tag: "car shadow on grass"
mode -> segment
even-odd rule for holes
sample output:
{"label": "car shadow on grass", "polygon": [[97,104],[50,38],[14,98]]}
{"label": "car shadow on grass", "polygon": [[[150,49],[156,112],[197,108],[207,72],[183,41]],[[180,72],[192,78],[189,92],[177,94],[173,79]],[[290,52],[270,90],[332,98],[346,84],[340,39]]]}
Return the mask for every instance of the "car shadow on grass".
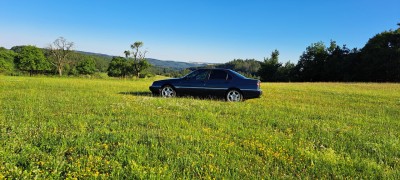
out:
{"label": "car shadow on grass", "polygon": [[133,91],[131,92],[119,92],[118,94],[126,95],[141,96],[154,97],[158,97],[154,95],[150,92],[142,91]]}
{"label": "car shadow on grass", "polygon": [[[151,92],[141,91],[132,91],[130,92],[120,92],[117,94],[127,95],[138,96],[153,97],[158,98],[162,98],[160,95],[156,94],[152,94]],[[201,96],[178,96],[174,98],[188,98],[202,100],[222,101],[225,101],[225,99],[220,97]]]}

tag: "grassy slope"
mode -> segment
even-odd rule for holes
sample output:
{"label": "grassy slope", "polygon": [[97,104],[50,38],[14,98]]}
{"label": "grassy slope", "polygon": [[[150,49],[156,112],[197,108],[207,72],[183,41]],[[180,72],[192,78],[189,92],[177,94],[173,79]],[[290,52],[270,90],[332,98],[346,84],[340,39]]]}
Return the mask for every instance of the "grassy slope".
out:
{"label": "grassy slope", "polygon": [[148,88],[152,80],[100,80],[49,78],[10,77],[0,76],[0,177],[40,177],[45,178],[56,177],[95,177],[174,178],[242,178],[246,179],[274,177],[283,178],[308,177],[329,178],[357,177],[370,178],[400,178],[400,84],[286,83],[261,84],[265,94],[259,99],[255,99],[240,103],[229,103],[220,101],[183,98],[166,99],[150,96]]}

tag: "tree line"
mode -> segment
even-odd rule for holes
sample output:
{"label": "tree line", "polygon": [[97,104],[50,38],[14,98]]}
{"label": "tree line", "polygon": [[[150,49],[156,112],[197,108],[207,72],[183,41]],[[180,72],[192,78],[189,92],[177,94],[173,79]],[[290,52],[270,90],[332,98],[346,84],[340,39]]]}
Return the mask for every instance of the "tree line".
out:
{"label": "tree line", "polygon": [[125,77],[129,75],[139,77],[141,72],[150,66],[145,57],[146,52],[139,50],[143,46],[143,42],[135,42],[131,47],[133,51],[125,51],[126,57],[105,57],[80,53],[73,50],[74,43],[68,41],[61,36],[46,48],[40,48],[31,45],[15,46],[9,50],[3,47],[0,47],[0,73],[4,73],[12,75],[17,75],[27,73],[31,76],[38,74],[48,74],[46,75],[57,74],[60,76],[67,75],[92,75],[96,73],[102,73],[106,72],[109,76],[116,77]]}
{"label": "tree line", "polygon": [[[307,47],[300,57],[297,63],[287,62],[283,64],[279,62],[279,50],[274,50],[270,56],[261,61],[253,59],[235,59],[227,63],[206,66],[213,68],[226,68],[235,70],[246,76],[260,79],[265,82],[288,82],[292,81],[303,82],[316,82],[320,81],[341,82],[400,82],[400,28],[393,30],[385,31],[376,35],[370,39],[363,48],[359,49],[356,48],[350,49],[345,45],[339,45],[332,39],[327,47],[323,42],[313,43]],[[104,57],[79,53],[72,50],[74,44],[61,37],[53,42],[49,47],[43,49],[32,46],[14,46],[10,50],[0,47],[0,73],[16,74],[20,72],[29,73],[30,75],[39,74],[80,75],[89,75],[101,72],[106,73],[112,77],[140,77],[151,76],[154,74],[176,77],[182,76],[188,73],[190,69],[179,70],[168,68],[151,66],[147,61],[145,56],[147,52],[142,50],[143,42],[137,41],[131,45],[131,50],[124,51],[125,57]]]}
{"label": "tree line", "polygon": [[38,74],[58,74],[59,76],[66,75],[89,75],[98,72],[102,72],[106,70],[108,66],[108,59],[96,56],[79,53],[72,50],[73,43],[65,40],[64,38],[60,37],[53,42],[48,48],[40,48],[31,45],[15,46],[9,50],[2,47],[0,47],[0,73],[6,73],[12,75],[17,75],[27,73],[32,76]]}
{"label": "tree line", "polygon": [[307,47],[300,57],[297,64],[289,62],[283,64],[279,62],[279,51],[275,50],[271,53],[270,57],[266,58],[262,61],[258,61],[253,59],[236,59],[224,64],[211,66],[219,68],[230,68],[250,77],[257,77],[266,82],[287,82],[291,81],[304,82],[318,82],[322,81],[335,82],[400,82],[400,29],[385,31],[376,35],[370,39],[363,48],[359,49],[356,48],[350,49],[345,45],[340,46],[335,41],[331,41],[328,47],[322,42],[316,42]]}

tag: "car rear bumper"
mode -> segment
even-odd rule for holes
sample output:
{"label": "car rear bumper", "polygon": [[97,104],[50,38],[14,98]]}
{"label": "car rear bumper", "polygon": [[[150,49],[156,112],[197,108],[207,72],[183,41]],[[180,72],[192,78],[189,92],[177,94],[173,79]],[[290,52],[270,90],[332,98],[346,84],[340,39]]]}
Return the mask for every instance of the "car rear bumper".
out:
{"label": "car rear bumper", "polygon": [[263,93],[262,90],[242,90],[243,95],[244,99],[258,98],[261,97],[262,93]]}

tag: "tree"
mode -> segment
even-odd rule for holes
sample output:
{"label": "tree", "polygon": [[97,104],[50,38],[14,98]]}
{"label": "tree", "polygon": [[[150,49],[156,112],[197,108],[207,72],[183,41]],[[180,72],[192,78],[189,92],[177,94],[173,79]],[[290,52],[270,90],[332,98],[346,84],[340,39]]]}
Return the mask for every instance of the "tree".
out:
{"label": "tree", "polygon": [[73,51],[68,56],[68,64],[65,65],[63,70],[63,74],[67,74],[76,75],[80,73],[76,70],[77,65],[81,63],[82,61],[86,61],[89,59],[93,60],[95,63],[95,71],[103,72],[107,72],[107,69],[112,58],[107,56],[93,54],[89,54],[82,52],[77,51]]}
{"label": "tree", "polygon": [[16,53],[10,50],[5,49],[4,47],[0,47],[0,73],[7,72],[9,72],[13,71],[14,67],[14,59],[16,55]]}
{"label": "tree", "polygon": [[129,58],[130,54],[130,51],[124,51],[125,57],[128,58]]}
{"label": "tree", "polygon": [[77,70],[79,74],[83,74],[87,75],[90,74],[94,74],[96,70],[96,64],[93,58],[88,58],[86,59],[85,59],[79,62],[78,63],[76,67],[76,71]]}
{"label": "tree", "polygon": [[338,46],[334,41],[331,44],[330,48],[326,49],[328,50],[328,55],[324,63],[324,67],[322,73],[322,80],[325,81],[350,81],[352,77],[351,73],[352,62],[350,61],[354,60],[349,56],[352,51],[346,47],[346,45],[341,46],[343,47]]}
{"label": "tree", "polygon": [[359,73],[357,76],[360,80],[365,81],[373,81],[384,82],[388,81],[395,82],[400,82],[400,27],[396,30],[392,30],[383,32],[378,34],[371,38],[361,50],[361,61],[358,65],[360,69]]}
{"label": "tree", "polygon": [[16,59],[16,64],[19,69],[24,71],[28,71],[32,76],[34,74],[32,73],[48,70],[50,70],[50,65],[48,61],[46,59],[42,50],[34,46],[28,45],[30,46],[22,46],[17,54]]}
{"label": "tree", "polygon": [[13,46],[10,50],[14,51],[16,53],[20,53],[22,51],[23,47],[26,47],[24,46]]}
{"label": "tree", "polygon": [[329,55],[326,47],[323,42],[316,42],[318,43],[314,43],[307,47],[305,52],[300,56],[300,59],[297,64],[295,68],[296,70],[296,77],[298,81],[323,81],[322,75],[324,70],[324,64],[328,56]]}
{"label": "tree", "polygon": [[261,63],[261,67],[258,72],[258,74],[260,77],[261,81],[276,81],[276,74],[278,70],[278,68],[282,66],[282,64],[278,62],[279,56],[279,52],[278,50],[274,50],[271,54],[271,57],[269,58],[264,58],[264,62]]}
{"label": "tree", "polygon": [[126,77],[129,73],[129,65],[127,59],[122,57],[113,57],[113,58],[111,61],[107,70],[108,74],[108,76],[113,77]]}
{"label": "tree", "polygon": [[127,59],[132,58],[134,62],[130,62],[130,65],[132,69],[134,74],[139,78],[141,72],[149,67],[150,67],[150,65],[147,61],[145,57],[147,51],[142,51],[139,49],[143,46],[143,42],[138,41],[131,45],[131,47],[132,51],[124,51],[124,53]]}
{"label": "tree", "polygon": [[65,38],[61,37],[60,37],[54,41],[53,44],[50,44],[48,49],[50,53],[51,57],[51,62],[56,68],[59,74],[59,76],[62,76],[63,70],[65,66],[65,65],[69,63],[68,58],[69,54],[71,54],[74,43],[72,42],[68,42]]}
{"label": "tree", "polygon": [[244,59],[246,60],[240,59],[235,59],[233,60],[223,64],[217,65],[214,67],[219,68],[225,68],[234,70],[243,74],[247,76],[254,77],[258,76],[257,75],[257,73],[261,66],[261,62],[254,59]]}
{"label": "tree", "polygon": [[289,82],[293,80],[293,72],[295,65],[289,61],[283,65],[278,68],[276,74],[274,75],[275,79],[274,79],[275,81],[284,82]]}

